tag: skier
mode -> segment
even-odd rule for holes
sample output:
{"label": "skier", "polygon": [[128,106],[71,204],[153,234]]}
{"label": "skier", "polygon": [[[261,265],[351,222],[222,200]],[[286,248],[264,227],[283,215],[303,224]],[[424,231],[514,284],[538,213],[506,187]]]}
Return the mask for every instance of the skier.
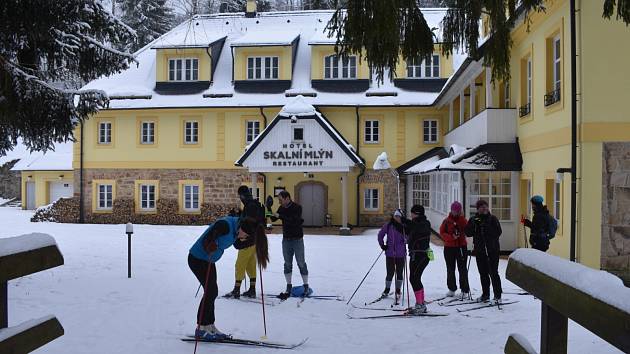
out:
{"label": "skier", "polygon": [[409,279],[413,289],[416,301],[415,307],[410,309],[410,314],[419,314],[427,312],[424,289],[421,279],[422,275],[430,260],[429,258],[430,246],[431,226],[425,215],[424,207],[420,205],[414,205],[411,209],[411,220],[407,219],[403,219],[405,227],[405,231],[408,237],[408,245],[410,261],[409,268]]}
{"label": "skier", "polygon": [[[249,278],[250,285],[248,290],[242,295],[249,298],[256,298],[256,251],[253,239],[248,239],[244,241],[236,240],[234,246],[238,251],[235,267],[235,284],[233,290],[223,297],[237,299],[241,297],[240,291],[241,285],[246,273]],[[250,217],[260,224],[264,227],[265,223],[264,209],[258,201],[254,200],[248,186],[243,185],[238,188],[238,194],[243,206],[240,217]]]}
{"label": "skier", "polygon": [[532,248],[545,252],[549,249],[552,224],[551,218],[553,218],[548,211],[547,206],[543,205],[543,196],[537,195],[531,198],[531,202],[534,215],[531,221],[528,219],[524,218],[520,221],[526,227],[530,228],[530,237],[529,242]]}
{"label": "skier", "polygon": [[266,268],[269,258],[267,240],[264,230],[254,219],[250,218],[239,219],[239,217],[227,216],[217,220],[207,228],[190,249],[188,257],[188,263],[191,270],[204,288],[204,293],[198,309],[197,320],[197,327],[194,337],[206,340],[219,340],[231,337],[219,331],[215,325],[214,303],[218,293],[216,264],[220,259],[226,249],[232,246],[236,238],[241,240],[254,239],[257,259],[262,268]]}
{"label": "skier", "polygon": [[[393,214],[391,220],[382,227],[378,234],[378,241],[381,248],[385,251],[386,257],[386,272],[385,289],[380,297],[384,298],[390,295],[389,294],[394,273],[396,273],[395,290],[395,301],[397,304],[401,296],[401,289],[403,282],[403,273],[405,265],[406,249],[406,242],[404,234],[404,227],[402,223],[402,211],[396,210]],[[383,242],[386,235],[387,237],[387,243]]]}
{"label": "skier", "polygon": [[483,200],[479,200],[476,204],[477,212],[468,222],[465,229],[466,236],[473,238],[474,250],[482,287],[482,295],[476,300],[480,302],[487,302],[490,297],[490,284],[491,282],[494,294],[494,302],[500,302],[502,293],[501,280],[498,271],[500,246],[499,242],[499,238],[502,232],[499,220],[490,213],[487,201]]}
{"label": "skier", "polygon": [[440,235],[444,242],[444,256],[447,268],[447,285],[449,290],[446,295],[448,297],[454,297],[457,289],[456,283],[455,268],[457,267],[459,274],[459,280],[462,299],[469,297],[470,293],[468,278],[468,271],[466,266],[467,252],[467,243],[465,235],[465,229],[467,221],[462,212],[462,206],[460,202],[454,201],[451,206],[449,215],[445,218],[440,227]]}
{"label": "skier", "polygon": [[282,220],[283,230],[283,237],[282,246],[284,262],[284,273],[287,285],[285,292],[279,294],[278,298],[285,300],[291,296],[292,286],[292,277],[293,257],[295,256],[303,282],[303,292],[304,296],[308,296],[309,289],[308,280],[308,269],[305,260],[305,253],[303,235],[303,230],[302,207],[298,204],[292,201],[289,191],[282,190],[278,195],[280,205],[276,213],[270,216],[272,221]]}

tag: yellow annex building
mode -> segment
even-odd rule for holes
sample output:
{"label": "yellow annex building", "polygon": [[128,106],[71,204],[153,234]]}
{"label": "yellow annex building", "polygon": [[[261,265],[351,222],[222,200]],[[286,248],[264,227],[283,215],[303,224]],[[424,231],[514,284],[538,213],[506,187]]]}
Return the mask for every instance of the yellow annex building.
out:
{"label": "yellow annex building", "polygon": [[[477,199],[487,199],[502,225],[501,249],[509,251],[527,244],[519,218],[531,215],[528,199],[541,194],[560,227],[549,252],[627,276],[630,263],[630,118],[621,105],[630,94],[629,47],[630,29],[621,22],[601,18],[601,2],[576,0],[575,28],[572,32],[570,0],[549,0],[544,13],[532,13],[527,24],[522,13],[512,33],[511,80],[492,83],[489,68],[483,67],[483,58],[435,54],[428,60],[401,61],[392,79],[378,84],[366,63],[353,55],[343,60],[334,54],[334,40],[323,33],[332,11],[316,11],[202,15],[185,22],[136,53],[138,64],[121,73],[89,83],[86,88],[105,90],[111,97],[110,106],[77,128],[72,161],[74,193],[86,222],[200,223],[239,204],[236,189],[242,184],[251,184],[260,200],[285,188],[303,206],[305,225],[378,226],[397,208],[395,173],[400,174],[403,205],[424,204],[434,229],[438,228],[453,200],[463,201],[469,216]],[[51,172],[23,171],[23,189],[28,198],[27,182],[45,186]],[[445,9],[427,9],[423,12],[430,26],[439,28]],[[373,170],[372,165],[383,150],[396,171]],[[572,234],[571,175],[572,155],[575,159],[575,228]],[[28,208],[52,202],[49,198],[38,196]]]}

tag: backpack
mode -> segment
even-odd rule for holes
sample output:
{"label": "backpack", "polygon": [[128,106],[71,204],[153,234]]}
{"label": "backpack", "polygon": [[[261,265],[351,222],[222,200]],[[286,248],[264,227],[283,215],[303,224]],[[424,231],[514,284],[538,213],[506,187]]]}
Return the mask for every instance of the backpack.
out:
{"label": "backpack", "polygon": [[548,221],[548,229],[547,234],[548,240],[549,240],[553,239],[556,235],[558,228],[558,220],[550,214],[547,215]]}

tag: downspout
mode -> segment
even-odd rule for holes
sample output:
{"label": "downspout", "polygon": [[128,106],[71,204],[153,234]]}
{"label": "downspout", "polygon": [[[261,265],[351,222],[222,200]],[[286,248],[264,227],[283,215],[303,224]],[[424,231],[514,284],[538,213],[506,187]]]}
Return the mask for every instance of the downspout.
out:
{"label": "downspout", "polygon": [[[366,168],[363,166],[361,166],[361,172],[357,175],[356,180],[356,226],[360,226],[360,189],[359,184],[360,179],[365,173]],[[356,126],[356,146],[355,150],[358,156],[360,156],[359,152],[360,148],[360,126],[359,128],[360,123],[359,106],[355,106]]]}
{"label": "downspout", "polygon": [[82,121],[80,124],[80,160],[79,183],[79,190],[80,188],[79,194],[80,200],[79,219],[79,223],[85,223],[84,208],[84,195],[83,178],[84,162],[83,164],[84,148],[84,124]]}
{"label": "downspout", "polygon": [[576,51],[576,0],[570,0],[570,32],[571,70],[571,187],[570,234],[570,260],[576,262],[576,242],[577,236],[576,232],[577,200],[577,130],[577,74]]}
{"label": "downspout", "polygon": [[466,197],[466,193],[467,189],[465,175],[465,171],[462,170],[461,172],[460,170],[462,182],[462,203],[463,213],[464,217],[467,217],[466,212],[468,208],[466,202],[467,204]]}

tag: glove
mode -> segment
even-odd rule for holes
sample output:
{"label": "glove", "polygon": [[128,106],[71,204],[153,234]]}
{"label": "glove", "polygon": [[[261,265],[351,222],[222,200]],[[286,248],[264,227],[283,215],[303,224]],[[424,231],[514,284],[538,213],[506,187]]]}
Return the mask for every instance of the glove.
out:
{"label": "glove", "polygon": [[384,244],[380,246],[383,251],[386,251],[388,248],[389,247],[385,244]]}
{"label": "glove", "polygon": [[209,255],[216,251],[218,248],[218,246],[216,240],[210,240],[204,244],[204,247],[206,251]]}
{"label": "glove", "polygon": [[525,220],[526,220],[524,216],[525,215],[521,215],[520,223],[524,225],[525,224]]}

